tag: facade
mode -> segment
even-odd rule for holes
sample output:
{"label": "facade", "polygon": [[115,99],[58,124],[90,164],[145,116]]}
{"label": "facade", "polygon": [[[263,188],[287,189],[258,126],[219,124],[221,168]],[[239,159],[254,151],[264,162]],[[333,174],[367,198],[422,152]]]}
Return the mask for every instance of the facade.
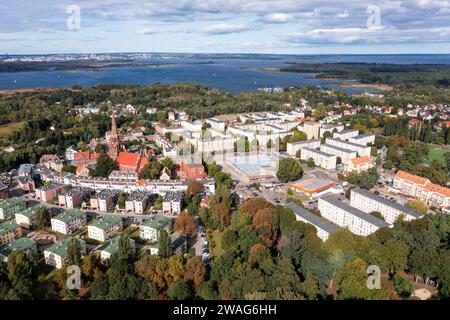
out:
{"label": "facade", "polygon": [[419,218],[424,215],[411,209],[407,207],[401,205],[395,202],[369,192],[369,191],[362,189],[352,189],[351,192],[350,205],[366,213],[377,212],[381,213],[387,223],[391,224],[395,223],[400,216],[404,216],[404,220],[408,221]]}
{"label": "facade", "polygon": [[164,195],[163,200],[162,209],[164,213],[171,214],[176,214],[181,212],[182,203],[183,199],[183,193],[179,192],[168,192]]}
{"label": "facade", "polygon": [[168,217],[162,216],[152,216],[149,220],[145,222],[140,225],[140,238],[152,242],[157,242],[159,239],[159,232],[162,230],[166,230],[169,234],[172,224],[172,219]]}
{"label": "facade", "polygon": [[315,164],[316,165],[321,167],[325,169],[335,169],[337,157],[334,155],[324,152],[320,150],[307,148],[303,148],[301,152],[300,159],[306,161],[309,159],[313,159]]}
{"label": "facade", "polygon": [[[117,252],[120,238],[120,236],[115,236],[117,237],[112,238],[96,249],[95,250],[98,254],[99,255],[102,262],[106,262],[111,259],[111,256]],[[135,253],[135,242],[132,238],[128,238],[129,244],[130,244],[130,248],[133,254]]]}
{"label": "facade", "polygon": [[22,230],[20,226],[16,223],[13,221],[8,221],[0,224],[0,245],[5,245],[9,243],[22,236]]}
{"label": "facade", "polygon": [[367,156],[362,156],[364,157],[358,157],[344,162],[344,172],[348,173],[354,171],[359,172],[367,170],[374,167],[374,164],[371,159]]}
{"label": "facade", "polygon": [[435,206],[440,208],[444,207],[448,207],[450,204],[450,189],[445,187],[434,184],[428,179],[419,176],[413,175],[403,171],[398,171],[395,176],[393,182],[393,187],[399,190],[404,194],[408,196],[416,198],[427,204],[431,206]]}
{"label": "facade", "polygon": [[14,216],[15,214],[20,212],[26,209],[26,203],[22,198],[14,197],[13,197],[0,202],[0,220],[5,220],[10,218]]}
{"label": "facade", "polygon": [[24,253],[28,253],[30,252],[37,253],[37,246],[35,242],[33,240],[26,237],[22,237],[11,242],[4,246],[0,247],[0,261],[7,263],[10,255],[11,254],[15,251],[20,251]]}
{"label": "facade", "polygon": [[88,237],[92,239],[99,240],[97,241],[103,242],[108,240],[115,236],[117,233],[123,229],[123,225],[122,218],[119,216],[112,215],[109,215],[102,217],[89,225],[88,226]]}
{"label": "facade", "polygon": [[87,223],[86,215],[82,210],[72,209],[51,219],[51,226],[53,231],[64,234],[70,234]]}
{"label": "facade", "polygon": [[44,202],[49,203],[53,201],[59,194],[63,188],[63,186],[62,185],[54,184],[49,184],[39,188],[36,188],[36,199],[38,199]]}
{"label": "facade", "polygon": [[69,243],[73,240],[80,242],[82,256],[86,255],[86,246],[85,242],[81,239],[73,237],[69,237],[58,243],[53,245],[46,249],[45,249],[44,253],[45,263],[52,266],[56,267],[58,269],[62,269],[66,265],[67,261],[68,253],[67,251]]}
{"label": "facade", "polygon": [[15,219],[16,223],[23,227],[27,228],[31,228],[34,224],[36,220],[36,215],[37,211],[41,206],[37,205],[19,212],[15,214]]}
{"label": "facade", "polygon": [[359,135],[359,131],[355,129],[348,129],[340,132],[337,132],[333,133],[333,138],[344,140],[348,140],[353,137],[355,137]]}
{"label": "facade", "polygon": [[103,212],[107,212],[111,206],[113,206],[116,199],[120,193],[120,191],[116,190],[114,190],[104,189],[90,199],[90,203],[91,209],[96,210]]}
{"label": "facade", "polygon": [[84,201],[89,194],[90,194],[91,190],[83,188],[76,187],[69,190],[63,194],[59,194],[58,197],[59,204],[61,207],[65,207],[71,209],[72,209],[81,205],[82,201]]}
{"label": "facade", "polygon": [[321,216],[336,224],[341,227],[347,227],[349,231],[357,235],[366,236],[373,233],[381,228],[389,227],[389,224],[382,220],[377,218],[351,206],[336,196],[327,195],[323,197],[319,198],[318,206]]}
{"label": "facade", "polygon": [[349,143],[350,142],[366,146],[369,145],[373,145],[375,141],[375,134],[369,133],[365,134],[364,134],[353,137],[349,139]]}
{"label": "facade", "polygon": [[327,240],[330,234],[337,232],[339,228],[322,218],[301,207],[291,203],[285,205],[285,207],[291,209],[294,213],[297,221],[300,221],[311,224],[316,228],[318,237],[323,241]]}
{"label": "facade", "polygon": [[144,212],[147,206],[150,195],[148,192],[138,191],[134,191],[128,198],[125,202],[125,211],[139,214]]}
{"label": "facade", "polygon": [[341,162],[345,162],[355,158],[357,157],[357,152],[351,150],[338,147],[326,144],[322,144],[324,145],[321,145],[320,150],[325,152],[336,156],[337,157],[341,158]]}
{"label": "facade", "polygon": [[365,156],[369,156],[370,158],[371,152],[371,147],[369,147],[350,142],[345,141],[343,140],[332,138],[326,138],[326,144],[349,150],[356,151],[360,157]]}
{"label": "facade", "polygon": [[308,139],[319,139],[320,137],[319,132],[320,128],[320,124],[319,123],[311,122],[305,122],[303,125],[303,129],[302,131],[306,134]]}
{"label": "facade", "polygon": [[338,132],[340,132],[344,130],[344,125],[334,124],[329,124],[327,125],[322,125],[320,128],[320,138],[322,138],[326,132],[328,132],[330,133],[330,137],[333,133]]}
{"label": "facade", "polygon": [[320,147],[321,142],[317,139],[313,139],[313,140],[300,141],[294,142],[288,142],[287,145],[287,153],[291,156],[296,156],[297,152],[300,150],[304,148],[317,149]]}

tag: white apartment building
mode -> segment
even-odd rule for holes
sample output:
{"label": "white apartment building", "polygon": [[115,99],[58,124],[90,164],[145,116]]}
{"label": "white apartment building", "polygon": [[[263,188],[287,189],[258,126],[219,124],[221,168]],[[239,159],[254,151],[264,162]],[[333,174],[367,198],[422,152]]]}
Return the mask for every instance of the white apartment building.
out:
{"label": "white apartment building", "polygon": [[368,134],[363,134],[353,137],[352,137],[347,141],[354,143],[366,146],[369,144],[372,145],[375,143],[375,134],[371,133],[366,133]]}
{"label": "white apartment building", "polygon": [[291,209],[294,213],[297,221],[300,221],[311,224],[316,228],[318,237],[323,241],[327,240],[330,234],[337,232],[339,229],[338,227],[316,215],[315,215],[306,209],[292,203],[285,204],[285,207]]}
{"label": "white apartment building", "polygon": [[182,203],[183,199],[183,193],[179,192],[168,192],[164,195],[163,200],[162,209],[164,213],[171,214],[176,214],[181,212]]}
{"label": "white apartment building", "polygon": [[236,140],[233,136],[228,136],[224,138],[216,137],[210,139],[206,139],[200,138],[195,140],[194,146],[196,146],[196,151],[202,153],[213,153],[211,152],[220,153],[226,152],[234,149],[234,143]]}
{"label": "white apartment building", "polygon": [[[112,255],[116,253],[118,250],[120,235],[109,240],[105,243],[96,249],[94,250],[99,254],[101,262],[105,262],[111,259]],[[132,254],[136,253],[135,252],[135,242],[132,238],[128,238],[129,243]]]}
{"label": "white apartment building", "polygon": [[319,123],[309,122],[305,122],[303,125],[303,129],[302,131],[306,134],[308,139],[319,139],[320,137],[319,132],[320,128],[320,124]]}
{"label": "white apartment building", "polygon": [[74,239],[80,242],[82,256],[86,255],[86,246],[85,242],[81,239],[73,237],[68,237],[61,242],[53,245],[45,249],[44,253],[45,263],[52,266],[56,267],[57,269],[61,269],[66,265],[67,261],[68,252],[67,251],[69,243]]}
{"label": "white apartment building", "polygon": [[88,226],[88,237],[99,241],[104,242],[110,239],[115,236],[118,232],[122,230],[123,226],[122,218],[119,216],[112,215],[108,215],[102,217],[89,225]]}
{"label": "white apartment building", "polygon": [[320,148],[321,151],[334,155],[341,158],[341,162],[345,162],[349,160],[353,159],[357,157],[357,152],[351,150],[338,147],[326,144],[322,144]]}
{"label": "white apartment building", "polygon": [[141,239],[147,240],[151,242],[157,242],[158,240],[160,230],[165,230],[169,233],[172,223],[172,219],[168,217],[159,215],[157,216],[152,216],[148,221],[144,222],[140,225],[140,229],[139,233]]}
{"label": "white apartment building", "polygon": [[15,220],[17,224],[26,228],[31,228],[35,222],[36,221],[36,217],[37,209],[41,206],[35,206],[22,211],[15,214]]}
{"label": "white apartment building", "polygon": [[306,161],[309,159],[313,159],[316,166],[319,166],[325,169],[335,169],[336,165],[336,161],[337,157],[336,156],[316,149],[304,148],[301,151],[300,159]]}
{"label": "white apartment building", "polygon": [[359,131],[356,129],[348,129],[340,132],[337,132],[333,133],[333,138],[344,140],[347,140],[353,137],[355,137],[359,135]]}
{"label": "white apartment building", "polygon": [[351,192],[350,205],[366,213],[377,212],[381,213],[387,223],[392,224],[402,215],[406,221],[413,220],[419,218],[424,215],[407,207],[401,205],[395,202],[374,194],[366,190],[362,189],[352,189]]}
{"label": "white apartment building", "polygon": [[319,199],[318,206],[321,216],[342,227],[347,227],[349,231],[357,235],[366,236],[373,233],[381,228],[389,227],[389,224],[384,221],[353,207],[337,197],[333,196],[324,196]]}
{"label": "white apartment building", "polygon": [[190,132],[194,132],[201,131],[202,129],[202,125],[200,121],[192,122],[194,121],[185,120],[187,121],[180,121],[180,124],[182,128]]}
{"label": "white apartment building", "polygon": [[247,131],[242,129],[238,127],[234,127],[230,126],[227,130],[227,133],[231,134],[235,136],[242,136],[246,137],[250,140],[256,139],[255,138],[255,133],[251,131]]}
{"label": "white apartment building", "polygon": [[222,121],[220,121],[215,118],[209,118],[211,119],[207,119],[206,122],[211,125],[211,129],[212,128],[219,131],[225,131],[226,125],[226,123]]}
{"label": "white apartment building", "polygon": [[326,144],[349,150],[356,151],[360,157],[365,156],[371,157],[371,147],[369,147],[345,141],[340,139],[330,138],[326,138]]}
{"label": "white apartment building", "polygon": [[325,125],[322,125],[320,128],[320,138],[322,138],[326,132],[329,132],[331,134],[341,132],[345,129],[344,125],[334,124],[329,124]]}
{"label": "white apartment building", "polygon": [[292,156],[296,156],[297,152],[303,148],[318,149],[320,146],[321,142],[317,139],[312,139],[314,140],[309,140],[293,142],[288,142],[287,145],[287,153]]}
{"label": "white apartment building", "polygon": [[144,212],[147,206],[147,205],[150,195],[148,192],[136,191],[134,191],[128,198],[125,202],[125,211],[139,214]]}
{"label": "white apartment building", "polygon": [[60,233],[65,235],[70,234],[87,223],[86,215],[82,210],[72,209],[51,219],[51,226],[53,231]]}

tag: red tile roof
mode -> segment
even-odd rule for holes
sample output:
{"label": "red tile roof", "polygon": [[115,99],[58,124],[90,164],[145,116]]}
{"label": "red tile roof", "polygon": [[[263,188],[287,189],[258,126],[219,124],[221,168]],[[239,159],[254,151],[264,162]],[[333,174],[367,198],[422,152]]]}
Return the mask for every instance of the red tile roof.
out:
{"label": "red tile roof", "polygon": [[424,186],[429,183],[430,183],[429,179],[424,178],[416,175],[413,175],[404,171],[401,171],[401,170],[396,173],[396,177],[398,177],[418,184]]}
{"label": "red tile roof", "polygon": [[358,157],[351,160],[354,166],[363,164],[370,163],[372,162],[370,158],[371,157],[366,156],[362,156],[364,157]]}

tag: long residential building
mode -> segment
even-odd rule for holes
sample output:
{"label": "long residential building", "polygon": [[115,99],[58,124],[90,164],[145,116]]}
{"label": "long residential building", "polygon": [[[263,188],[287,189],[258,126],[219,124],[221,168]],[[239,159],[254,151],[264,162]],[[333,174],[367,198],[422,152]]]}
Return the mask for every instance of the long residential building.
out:
{"label": "long residential building", "polygon": [[347,227],[349,231],[357,235],[366,236],[375,232],[380,228],[389,227],[390,225],[386,222],[349,205],[341,199],[335,196],[325,196],[320,198],[319,199],[318,206],[321,216],[342,227]]}
{"label": "long residential building", "polygon": [[320,140],[316,139],[312,139],[312,140],[299,141],[295,142],[288,142],[287,145],[287,153],[292,156],[296,156],[297,152],[300,150],[304,148],[317,149],[319,148],[321,143]]}
{"label": "long residential building", "polygon": [[418,199],[427,204],[431,206],[435,206],[441,208],[450,206],[450,188],[443,187],[433,183],[428,179],[402,171],[398,171],[395,176],[393,182],[393,187],[399,190],[404,194]]}
{"label": "long residential building", "polygon": [[71,209],[51,219],[51,226],[53,231],[61,233],[66,235],[70,234],[82,226],[86,224],[87,221],[85,212],[77,209]]}
{"label": "long residential building", "polygon": [[327,240],[330,234],[337,232],[339,228],[322,218],[312,213],[306,209],[292,203],[285,204],[285,207],[291,209],[294,213],[297,221],[300,221],[311,224],[316,228],[318,237],[325,242]]}
{"label": "long residential building", "polygon": [[22,198],[14,197],[13,197],[0,202],[0,220],[4,220],[8,219],[12,217],[17,213],[22,211],[26,209],[26,203]]}
{"label": "long residential building", "polygon": [[320,150],[325,152],[336,156],[337,157],[341,158],[341,162],[345,162],[353,159],[357,157],[357,152],[352,150],[347,149],[334,146],[326,144],[322,144],[320,147]]}
{"label": "long residential building", "polygon": [[381,213],[384,219],[387,223],[391,224],[395,223],[400,216],[403,216],[406,221],[408,221],[419,218],[424,215],[423,214],[401,205],[396,202],[392,201],[380,196],[374,194],[366,190],[362,189],[351,189],[350,205],[366,213],[377,212]]}
{"label": "long residential building", "polygon": [[371,133],[368,133],[359,135],[352,137],[347,141],[354,143],[366,146],[369,144],[374,144],[375,140],[375,134]]}
{"label": "long residential building", "polygon": [[16,223],[15,222],[10,220],[11,221],[4,222],[0,224],[0,245],[5,245],[9,243],[22,236],[22,230],[20,226]]}
{"label": "long residential building", "polygon": [[343,140],[332,138],[326,138],[326,144],[334,146],[345,149],[350,149],[348,150],[356,151],[360,157],[363,156],[369,156],[370,158],[371,152],[371,147],[369,147],[350,142],[345,141]]}
{"label": "long residential building", "polygon": [[104,242],[114,237],[117,233],[123,229],[123,224],[121,216],[110,215],[106,215],[95,221],[88,226],[88,237],[99,241]]}
{"label": "long residential building", "polygon": [[325,169],[333,169],[336,167],[336,163],[337,157],[334,155],[324,152],[320,150],[307,148],[303,148],[300,155],[300,159],[306,161],[309,159],[313,159],[316,166],[319,166]]}
{"label": "long residential building", "polygon": [[31,228],[34,224],[36,220],[36,217],[37,211],[41,206],[42,205],[38,205],[29,208],[25,210],[19,212],[15,214],[15,219],[16,223],[26,228]]}

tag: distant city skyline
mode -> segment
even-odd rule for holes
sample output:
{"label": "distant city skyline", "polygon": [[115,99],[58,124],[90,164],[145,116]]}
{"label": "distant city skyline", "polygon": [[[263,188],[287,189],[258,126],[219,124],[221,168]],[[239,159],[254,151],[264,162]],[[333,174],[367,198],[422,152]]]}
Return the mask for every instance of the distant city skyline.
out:
{"label": "distant city skyline", "polygon": [[281,0],[277,1],[255,0],[244,1],[230,0],[193,0],[173,1],[151,0],[144,1],[130,0],[115,0],[41,1],[19,0],[0,4],[0,36],[1,54],[101,53],[130,52],[232,53],[309,54],[385,54],[450,53],[450,1],[445,0],[373,1],[343,1],[339,3],[329,0]]}

